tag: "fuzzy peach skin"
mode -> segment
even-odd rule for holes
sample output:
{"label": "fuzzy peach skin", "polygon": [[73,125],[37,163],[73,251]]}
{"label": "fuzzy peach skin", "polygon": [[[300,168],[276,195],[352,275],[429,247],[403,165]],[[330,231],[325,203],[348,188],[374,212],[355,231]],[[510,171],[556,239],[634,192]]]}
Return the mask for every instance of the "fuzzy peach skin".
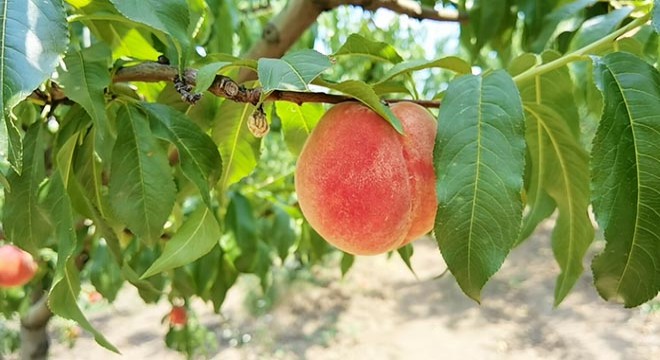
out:
{"label": "fuzzy peach skin", "polygon": [[383,119],[369,108],[357,102],[345,102],[332,107],[321,119],[303,147],[296,169],[295,183],[301,210],[312,227],[331,244],[342,250],[355,255],[373,255],[393,250],[431,230],[436,210],[435,179],[432,163],[432,156],[436,125],[435,120],[426,109],[411,103],[398,103],[391,106],[392,110],[402,122],[406,136],[400,135]]}
{"label": "fuzzy peach skin", "polygon": [[38,266],[30,254],[12,245],[4,245],[0,247],[0,287],[7,287],[22,286],[31,280],[36,272]]}
{"label": "fuzzy peach skin", "polygon": [[437,209],[436,186],[436,178],[433,163],[433,152],[438,123],[426,109],[416,104],[407,102],[400,102],[392,105],[391,110],[402,122],[406,136],[399,136],[403,144],[403,151],[407,166],[413,193],[412,225],[402,246],[421,237],[432,230]]}

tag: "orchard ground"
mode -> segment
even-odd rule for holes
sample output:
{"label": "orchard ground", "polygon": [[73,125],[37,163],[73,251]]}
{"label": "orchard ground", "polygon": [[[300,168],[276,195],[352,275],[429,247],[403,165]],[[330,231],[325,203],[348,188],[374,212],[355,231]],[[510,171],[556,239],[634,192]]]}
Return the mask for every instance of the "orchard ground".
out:
{"label": "orchard ground", "polygon": [[[210,355],[215,359],[343,359],[600,359],[660,359],[660,303],[659,298],[634,310],[603,302],[595,292],[589,270],[577,283],[576,288],[557,309],[552,306],[555,277],[557,273],[550,246],[550,223],[544,223],[540,231],[512,253],[502,268],[485,288],[480,307],[464,295],[449,274],[434,280],[445,268],[432,240],[415,241],[415,254],[412,259],[419,280],[395,257],[388,260],[385,256],[359,257],[345,279],[341,280],[338,264],[317,269],[313,274],[299,275],[297,280],[284,281],[280,275],[276,284],[277,296],[259,297],[257,280],[247,277],[231,290],[223,309],[223,316],[215,315],[204,304],[195,303],[201,321],[216,333],[219,348]],[[61,342],[53,344],[52,359],[184,359],[182,355],[166,348],[162,338],[168,328],[160,321],[169,311],[169,304],[163,301],[156,306],[144,306],[132,288],[125,288],[114,305],[91,308],[89,315],[92,321],[123,353],[123,357],[112,354],[96,345],[89,335],[83,333],[71,350]],[[55,343],[62,334],[62,322],[51,331]],[[604,244],[593,245],[587,260]]]}

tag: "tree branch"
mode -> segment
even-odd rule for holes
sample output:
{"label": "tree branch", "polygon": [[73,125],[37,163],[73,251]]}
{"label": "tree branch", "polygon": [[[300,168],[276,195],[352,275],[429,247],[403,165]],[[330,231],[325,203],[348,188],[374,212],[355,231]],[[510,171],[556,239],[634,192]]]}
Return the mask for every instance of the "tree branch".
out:
{"label": "tree branch", "polygon": [[384,8],[392,11],[401,14],[420,20],[425,20],[458,22],[463,22],[467,21],[467,17],[463,14],[461,14],[448,10],[437,10],[431,7],[424,6],[417,2],[412,0],[359,0],[355,1],[347,0],[339,0],[339,2],[344,2],[349,5],[354,5],[363,7],[365,10],[374,11],[380,8]]}
{"label": "tree branch", "polygon": [[[176,67],[155,62],[146,62],[122,68],[117,71],[113,78],[113,82],[125,82],[136,81],[145,82],[178,81],[178,72]],[[217,96],[237,102],[245,103],[258,104],[262,95],[261,88],[247,88],[240,85],[229,77],[217,74],[208,91]],[[348,96],[316,92],[300,92],[275,90],[268,95],[265,101],[286,101],[301,104],[307,102],[325,103],[334,104],[355,99]],[[421,100],[403,100],[399,99],[391,100],[383,100],[389,103],[405,101],[413,102],[428,108],[438,108],[441,103],[437,101]],[[195,85],[197,72],[193,69],[186,69],[183,75],[183,79],[186,84]],[[188,94],[182,93],[184,97],[189,98]]]}
{"label": "tree branch", "polygon": [[[290,0],[283,10],[274,17],[266,26],[263,31],[261,40],[255,43],[244,56],[253,59],[257,59],[265,57],[272,58],[280,58],[302,35],[316,20],[322,12],[331,10],[342,5],[350,5],[359,6],[372,12],[382,7],[420,20],[425,19],[440,21],[447,21],[462,22],[468,20],[465,16],[454,12],[426,7],[412,0]],[[238,75],[237,82],[242,83],[255,78],[255,73],[245,70]]]}

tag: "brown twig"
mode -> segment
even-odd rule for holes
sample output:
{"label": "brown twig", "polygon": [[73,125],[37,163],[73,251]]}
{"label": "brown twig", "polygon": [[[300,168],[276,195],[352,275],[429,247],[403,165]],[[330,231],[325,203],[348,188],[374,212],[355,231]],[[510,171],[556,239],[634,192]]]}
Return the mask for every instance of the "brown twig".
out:
{"label": "brown twig", "polygon": [[[177,68],[170,65],[153,62],[145,62],[139,64],[122,68],[117,71],[113,78],[113,82],[128,82],[133,81],[148,82],[173,81],[178,78]],[[259,103],[262,93],[261,88],[247,88],[238,84],[231,78],[217,74],[208,91],[217,96],[241,103],[249,103],[255,105]],[[318,92],[303,92],[275,90],[269,94],[265,101],[285,101],[300,104],[307,102],[335,104],[346,101],[354,100],[352,97]],[[383,101],[390,103],[405,101],[413,102],[428,108],[438,108],[441,102],[426,100],[413,100],[389,99]],[[186,69],[182,78],[187,85],[195,85],[197,72],[193,69]],[[187,92],[184,97],[190,97]]]}

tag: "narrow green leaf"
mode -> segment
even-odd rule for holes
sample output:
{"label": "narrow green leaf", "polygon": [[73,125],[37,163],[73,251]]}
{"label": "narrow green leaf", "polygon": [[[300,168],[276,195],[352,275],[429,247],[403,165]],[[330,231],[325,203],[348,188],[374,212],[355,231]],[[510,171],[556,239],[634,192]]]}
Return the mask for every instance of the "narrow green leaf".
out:
{"label": "narrow green leaf", "polygon": [[[75,14],[69,17],[69,22],[79,21],[89,28],[92,33],[101,40],[108,44],[112,49],[112,59],[115,60],[123,58],[144,59],[156,59],[161,53],[154,48],[152,36],[149,31],[138,26],[132,21],[121,15],[109,0],[86,1],[75,4],[71,4],[76,8]],[[163,42],[168,42],[165,38]],[[175,52],[177,49],[171,49]]]}
{"label": "narrow green leaf", "polygon": [[[520,234],[515,246],[518,246],[531,236],[536,230],[539,224],[544,220],[550,217],[554,212],[557,206],[553,199],[551,198],[543,188],[543,177],[539,176],[541,174],[533,174],[530,180],[531,184],[527,192],[527,204],[530,208],[529,212],[524,216]],[[533,146],[528,138],[527,144],[529,148]],[[532,141],[537,142],[538,138],[534,138]],[[536,154],[540,157],[541,154]]]}
{"label": "narrow green leaf", "polygon": [[[526,103],[531,102],[545,105],[559,114],[576,138],[580,135],[580,119],[578,109],[575,103],[575,98],[571,90],[572,84],[571,76],[567,67],[562,67],[557,69],[547,72],[528,81],[518,84],[522,100]],[[557,52],[549,50],[542,53],[540,59],[544,65],[559,58],[562,56]]]}
{"label": "narrow green leaf", "polygon": [[212,84],[215,79],[217,73],[222,69],[232,63],[221,60],[220,62],[214,62],[204,65],[197,70],[196,83],[194,91],[198,93],[201,93],[207,90]]}
{"label": "narrow green leaf", "polygon": [[97,137],[96,142],[100,149],[104,149],[104,144],[111,135],[105,111],[105,104],[104,91],[111,81],[107,60],[110,56],[110,50],[106,47],[98,44],[90,48],[68,53],[64,60],[66,71],[59,72],[60,82],[63,86],[64,95],[82,106],[92,119],[97,130],[95,133]]}
{"label": "narrow green leaf", "polygon": [[282,133],[285,141],[290,151],[295,155],[299,155],[307,138],[324,113],[324,109],[322,105],[315,103],[305,103],[299,105],[289,102],[275,102],[275,106],[277,114],[282,121]]}
{"label": "narrow green leaf", "polygon": [[122,277],[120,268],[113,256],[106,241],[100,240],[94,247],[89,257],[94,260],[88,263],[85,270],[88,271],[90,280],[95,289],[106,299],[111,303],[115,300],[124,282],[124,278]]}
{"label": "narrow green leaf", "polygon": [[[101,162],[95,155],[95,145],[96,137],[94,134],[95,129],[84,138],[82,145],[78,147],[74,153],[73,164],[73,174],[77,184],[76,188],[79,190],[80,196],[84,198],[77,202],[75,197],[72,193],[72,202],[75,209],[82,214],[92,217],[92,215],[89,211],[90,206],[97,210],[104,217],[106,213],[107,199],[103,197],[102,175],[103,167]],[[70,186],[69,181],[66,186]]]}
{"label": "narrow green leaf", "polygon": [[119,353],[118,349],[112,345],[109,341],[90,324],[78,306],[77,299],[80,292],[80,283],[79,272],[75,264],[75,252],[78,247],[71,206],[60,174],[56,172],[51,178],[47,202],[50,206],[50,214],[54,221],[55,233],[58,240],[58,258],[55,273],[49,294],[48,305],[51,311],[58,316],[75,321],[84,329],[91,333],[98,344],[114,352]]}
{"label": "narrow green leaf", "polygon": [[19,174],[22,172],[23,156],[22,147],[23,149],[23,141],[20,130],[15,123],[15,116],[10,115],[4,118],[4,124],[0,128],[0,159],[7,160],[10,164],[12,169]]}
{"label": "narrow green leaf", "polygon": [[8,147],[7,157],[18,174],[21,172],[22,157],[20,151],[22,147],[18,130],[8,119],[10,110],[49,77],[55,68],[60,55],[65,51],[68,43],[68,31],[63,4],[58,1],[16,0],[0,0],[0,19],[4,19],[0,28],[0,50],[2,54],[0,58],[0,122],[5,122],[4,128],[7,142],[2,144],[1,154]]}
{"label": "narrow green leaf", "polygon": [[606,14],[593,17],[585,21],[575,34],[571,40],[569,51],[573,51],[590,44],[602,38],[604,34],[608,34],[615,30],[627,16],[631,13],[633,9],[629,7],[623,7]]}
{"label": "narrow green leaf", "polygon": [[527,141],[531,153],[539,155],[540,164],[531,164],[539,168],[539,176],[543,177],[543,189],[551,196],[560,211],[552,237],[554,255],[561,269],[555,288],[555,307],[559,304],[569,292],[583,272],[582,262],[586,252],[593,239],[594,231],[588,212],[590,200],[589,188],[588,155],[573,136],[561,115],[547,106],[528,102],[525,106],[527,113],[527,139],[534,138],[534,141]]}
{"label": "narrow green leaf", "polygon": [[480,291],[487,281],[500,267],[517,238],[520,228],[522,212],[521,198],[525,160],[524,117],[519,94],[511,77],[503,71],[496,71],[484,76],[465,75],[451,82],[443,101],[439,116],[438,131],[434,154],[439,204],[435,226],[435,235],[444,258],[450,270],[465,293],[476,301],[480,301]]}
{"label": "narrow green leaf", "polygon": [[387,94],[396,94],[396,93],[408,95],[412,95],[411,91],[406,85],[403,81],[389,81],[385,82],[379,83],[373,85],[373,89],[376,94],[380,96]]}
{"label": "narrow green leaf", "polygon": [[288,53],[279,59],[264,58],[258,59],[258,74],[264,93],[275,90],[308,91],[308,84],[320,74],[331,66],[330,59],[326,56],[314,50],[307,49]]}
{"label": "narrow green leaf", "polygon": [[[567,67],[562,67],[543,74],[518,85],[524,104],[537,104],[549,108],[551,112],[559,114],[558,119],[569,128],[576,140],[580,132],[580,118],[573,93],[565,90],[572,86],[571,78]],[[528,167],[529,175],[527,179],[527,206],[529,210],[523,221],[523,226],[518,243],[522,242],[531,235],[541,221],[550,216],[556,208],[555,202],[548,194],[548,173],[553,166],[548,166],[545,153],[550,149],[546,144],[545,133],[537,131],[532,133],[527,132],[528,151],[531,162]],[[521,72],[534,65],[538,59],[543,63],[547,63],[559,58],[560,54],[553,51],[546,51],[539,57],[529,54],[524,54],[514,60],[508,69],[514,74]]]}
{"label": "narrow green leaf", "polygon": [[342,278],[345,277],[348,272],[354,263],[355,257],[354,255],[347,253],[343,252],[342,257],[340,264],[340,267]]}
{"label": "narrow green leaf", "polygon": [[220,309],[226,297],[227,292],[235,282],[238,276],[238,273],[234,267],[229,263],[223,253],[216,263],[218,267],[218,275],[213,284],[210,290],[210,296],[215,312],[219,312]]}
{"label": "narrow green leaf", "polygon": [[224,101],[221,105],[214,122],[215,122],[212,132],[212,137],[219,148],[223,162],[223,170],[219,185],[221,190],[225,190],[230,185],[237,182],[252,172],[255,168],[260,155],[260,140],[252,135],[247,126],[247,121],[250,115],[255,111],[254,105],[237,103],[229,101]]}
{"label": "narrow green leaf", "polygon": [[508,7],[508,0],[475,0],[469,13],[470,23],[474,28],[476,40],[475,46],[478,50],[498,33],[494,30],[498,28],[505,17]]}
{"label": "narrow green leaf", "polygon": [[272,223],[271,231],[264,236],[275,248],[280,259],[284,262],[289,253],[290,248],[292,247],[296,239],[296,236],[291,225],[291,218],[285,211],[278,207],[274,207],[274,216]]}
{"label": "narrow green leaf", "polygon": [[211,138],[183,114],[166,105],[151,103],[141,103],[142,108],[148,112],[151,128],[155,136],[171,142],[177,147],[180,156],[181,168],[185,176],[197,186],[207,206],[211,207],[210,190],[217,182],[222,172],[222,160],[215,144]]}
{"label": "narrow green leaf", "polygon": [[141,279],[147,278],[161,272],[188,264],[207,254],[218,243],[221,233],[220,228],[211,210],[206,207],[200,207],[192,214],[170,240],[165,245],[163,252],[160,256],[145,272],[141,277]]}
{"label": "narrow green leaf", "polygon": [[47,212],[39,198],[40,184],[46,177],[44,159],[45,144],[41,123],[34,123],[28,130],[25,136],[22,150],[24,154],[23,171],[19,176],[13,169],[9,169],[7,179],[11,188],[11,192],[5,191],[5,195],[2,221],[7,239],[35,255],[37,251],[43,245],[50,235],[51,229],[50,221]]}
{"label": "narrow green leaf", "polygon": [[166,155],[151,133],[146,116],[135,106],[131,104],[123,104],[117,112],[117,139],[113,150],[109,183],[110,204],[118,220],[127,225],[127,227],[143,241],[151,243],[159,238],[162,232],[163,226],[169,215],[174,204],[176,191]]}
{"label": "narrow green leaf", "polygon": [[240,17],[233,1],[229,0],[207,0],[207,3],[210,9],[213,13],[212,32],[210,39],[222,39],[219,41],[210,41],[205,45],[210,53],[220,52],[229,54],[233,53],[234,45],[232,40],[226,35],[235,33],[240,21]]}
{"label": "narrow green leaf", "polygon": [[173,42],[178,54],[178,66],[182,69],[186,64],[191,45],[188,30],[190,23],[190,15],[187,2],[184,0],[110,0],[118,11],[124,16],[131,20],[148,26],[169,36]]}
{"label": "narrow green leaf", "polygon": [[362,81],[356,80],[350,80],[335,84],[336,83],[323,82],[323,86],[324,86],[350,96],[361,102],[373,110],[389,122],[399,133],[403,133],[403,128],[400,121],[384,103],[380,99],[371,86]]}
{"label": "narrow green leaf", "polygon": [[634,307],[655,297],[660,289],[660,110],[660,72],[644,61],[628,53],[611,53],[599,60],[595,69],[604,98],[605,106],[593,145],[592,156],[592,189],[593,206],[598,222],[603,229],[607,243],[604,251],[595,258],[592,264],[596,288],[603,298],[623,302],[626,307]]}
{"label": "narrow green leaf", "polygon": [[234,240],[239,252],[238,256],[234,261],[235,268],[241,272],[253,272],[258,249],[258,242],[256,230],[256,221],[249,200],[239,193],[233,191],[230,195],[230,199],[225,218],[225,223]]}
{"label": "narrow green leaf", "polygon": [[399,255],[406,265],[416,278],[417,276],[412,266],[411,259],[413,255],[414,251],[412,244],[405,244],[407,245],[401,247],[397,249],[397,251]]}
{"label": "narrow green leaf", "polygon": [[351,34],[346,41],[333,55],[334,57],[343,56],[365,56],[378,61],[383,61],[393,63],[398,63],[404,61],[392,45],[382,42],[371,41],[358,34]]}
{"label": "narrow green leaf", "polygon": [[531,45],[531,51],[539,53],[546,47],[547,43],[555,39],[562,32],[575,30],[580,25],[582,20],[579,14],[586,8],[595,4],[599,0],[578,0],[569,2],[553,11],[544,17],[542,29],[539,35]]}
{"label": "narrow green leaf", "polygon": [[163,292],[154,286],[150,281],[141,279],[136,272],[128,263],[124,262],[121,268],[121,273],[124,278],[138,289],[141,297],[147,302],[154,302],[158,300],[163,293]]}
{"label": "narrow green leaf", "polygon": [[341,272],[341,278],[345,277],[349,270],[353,267],[353,263],[355,262],[355,258],[356,257],[351,254],[347,253],[342,253],[340,266]]}
{"label": "narrow green leaf", "polygon": [[459,74],[471,74],[471,66],[463,60],[454,56],[450,56],[430,61],[422,59],[416,59],[403,62],[396,64],[390,69],[379,79],[378,84],[383,83],[397,76],[415,71],[432,68],[441,68],[453,71]]}

